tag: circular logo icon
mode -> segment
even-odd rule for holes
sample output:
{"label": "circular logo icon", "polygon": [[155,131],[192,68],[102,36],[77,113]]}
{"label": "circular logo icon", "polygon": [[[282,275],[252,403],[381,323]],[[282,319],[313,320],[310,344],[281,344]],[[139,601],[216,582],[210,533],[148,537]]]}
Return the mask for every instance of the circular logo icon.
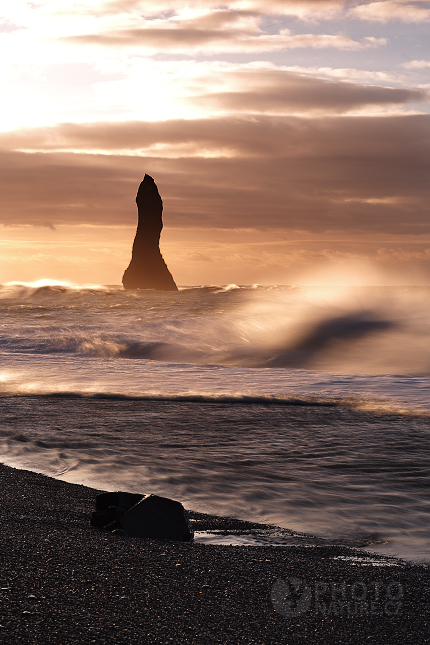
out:
{"label": "circular logo icon", "polygon": [[285,617],[292,617],[304,614],[310,607],[312,597],[311,590],[308,586],[303,586],[303,581],[294,577],[290,577],[287,582],[277,579],[272,588],[271,593],[271,601],[276,612]]}

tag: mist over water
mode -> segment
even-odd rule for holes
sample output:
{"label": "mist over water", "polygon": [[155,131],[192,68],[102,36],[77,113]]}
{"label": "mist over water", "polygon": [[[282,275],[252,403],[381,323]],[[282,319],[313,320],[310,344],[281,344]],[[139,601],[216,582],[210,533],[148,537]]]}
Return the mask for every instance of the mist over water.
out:
{"label": "mist over water", "polygon": [[421,561],[430,561],[428,542],[430,463],[428,448],[430,420],[430,288],[238,286],[187,287],[176,293],[122,290],[119,286],[80,285],[43,281],[34,284],[12,283],[0,287],[0,305],[2,309],[0,389],[0,452],[2,461],[97,487],[164,494],[181,500],[190,508],[274,523],[294,530],[387,544],[376,548]]}
{"label": "mist over water", "polygon": [[430,287],[347,288],[301,287],[240,287],[236,286],[184,288],[177,294],[154,292],[127,292],[117,287],[86,286],[80,287],[63,284],[45,284],[11,283],[0,288],[0,297],[8,323],[16,326],[16,334],[7,333],[1,338],[4,349],[12,353],[26,351],[36,354],[67,354],[103,358],[142,359],[177,363],[190,363],[259,368],[299,368],[371,374],[379,373],[426,375],[430,373]]}

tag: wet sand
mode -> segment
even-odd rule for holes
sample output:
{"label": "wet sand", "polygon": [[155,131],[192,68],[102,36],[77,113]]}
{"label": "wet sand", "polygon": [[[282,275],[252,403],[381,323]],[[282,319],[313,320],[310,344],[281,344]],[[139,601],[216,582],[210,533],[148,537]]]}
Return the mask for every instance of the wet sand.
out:
{"label": "wet sand", "polygon": [[[263,644],[318,643],[379,644],[430,643],[430,567],[393,560],[341,546],[231,546],[191,543],[168,543],[117,536],[92,528],[89,522],[96,494],[100,491],[0,465],[0,480],[2,486],[0,568],[0,644],[26,643],[66,645],[70,643],[124,644],[157,643],[256,643]],[[243,529],[245,523],[190,512],[196,530]],[[261,526],[249,523],[248,528]]]}

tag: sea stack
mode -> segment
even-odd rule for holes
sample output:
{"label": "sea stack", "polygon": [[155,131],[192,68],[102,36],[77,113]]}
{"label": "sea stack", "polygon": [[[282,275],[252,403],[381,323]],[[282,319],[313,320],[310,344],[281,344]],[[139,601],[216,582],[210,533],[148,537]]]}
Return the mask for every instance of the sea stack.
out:
{"label": "sea stack", "polygon": [[122,278],[122,282],[125,289],[151,289],[167,291],[178,291],[177,287],[160,252],[159,245],[160,235],[163,227],[162,218],[163,203],[153,178],[146,174],[140,185],[136,198],[138,210],[138,225],[133,245],[131,261]]}

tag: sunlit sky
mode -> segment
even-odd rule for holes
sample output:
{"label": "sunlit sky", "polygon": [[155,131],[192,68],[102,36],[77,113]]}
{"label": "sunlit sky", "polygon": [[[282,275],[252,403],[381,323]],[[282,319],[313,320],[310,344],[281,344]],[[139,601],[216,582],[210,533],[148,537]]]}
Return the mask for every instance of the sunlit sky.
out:
{"label": "sunlit sky", "polygon": [[1,109],[0,132],[1,196],[0,281],[50,279],[118,285],[130,258],[137,217],[135,194],[145,172],[154,177],[164,202],[163,254],[178,284],[322,283],[347,281],[357,284],[430,284],[430,0],[386,0],[375,2],[328,0],[239,0],[228,2],[160,0],[58,1],[0,0]]}

